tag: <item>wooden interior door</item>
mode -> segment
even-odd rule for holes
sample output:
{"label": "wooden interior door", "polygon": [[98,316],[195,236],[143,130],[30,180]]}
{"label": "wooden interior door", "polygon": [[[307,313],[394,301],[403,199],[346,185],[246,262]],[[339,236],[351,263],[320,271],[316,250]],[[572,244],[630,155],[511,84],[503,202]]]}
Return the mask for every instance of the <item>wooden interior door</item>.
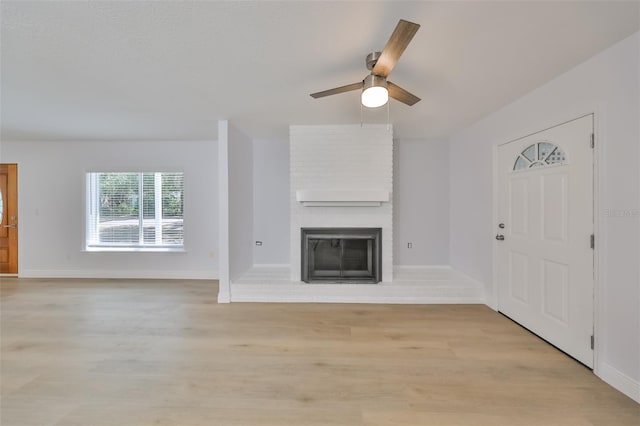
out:
{"label": "wooden interior door", "polygon": [[593,368],[592,336],[593,332],[594,258],[591,241],[593,230],[593,151],[591,144],[593,129],[593,117],[589,115],[501,146],[499,148],[499,222],[496,227],[499,265],[498,286],[499,310],[503,313],[586,365]]}
{"label": "wooden interior door", "polygon": [[0,164],[0,267],[0,273],[17,274],[18,270],[18,203],[17,180],[17,164]]}

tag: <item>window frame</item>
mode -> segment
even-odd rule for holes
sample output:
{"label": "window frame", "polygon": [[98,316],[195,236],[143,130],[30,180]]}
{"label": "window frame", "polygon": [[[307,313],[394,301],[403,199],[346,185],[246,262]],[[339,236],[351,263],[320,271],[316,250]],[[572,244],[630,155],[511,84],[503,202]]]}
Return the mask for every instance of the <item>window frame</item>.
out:
{"label": "window frame", "polygon": [[[82,246],[82,251],[87,252],[167,252],[182,253],[186,252],[184,238],[185,234],[184,227],[185,222],[184,199],[185,189],[184,180],[185,172],[180,170],[126,171],[117,171],[111,170],[105,171],[85,170],[84,175],[85,182],[83,206],[84,210],[84,227]],[[139,185],[139,191],[143,189],[143,181],[142,176],[146,174],[160,174],[182,174],[182,180],[182,244],[144,244],[144,226],[140,226],[144,220],[143,211],[139,207],[139,233],[143,237],[137,244],[117,243],[101,243],[90,240],[91,236],[97,236],[99,232],[97,228],[99,217],[97,213],[99,192],[97,188],[98,184],[98,174],[140,174]],[[154,207],[154,215],[159,210]],[[161,201],[160,202],[160,212],[162,212]]]}

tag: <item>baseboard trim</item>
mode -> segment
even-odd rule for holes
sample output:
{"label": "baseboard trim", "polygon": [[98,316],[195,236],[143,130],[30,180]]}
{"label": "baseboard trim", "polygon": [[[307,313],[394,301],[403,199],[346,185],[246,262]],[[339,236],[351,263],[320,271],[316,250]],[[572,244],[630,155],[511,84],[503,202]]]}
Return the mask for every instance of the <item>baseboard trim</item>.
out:
{"label": "baseboard trim", "polygon": [[147,270],[34,270],[26,269],[19,272],[19,278],[67,278],[90,279],[193,279],[219,279],[218,270],[192,271],[169,271]]}
{"label": "baseboard trim", "polygon": [[593,372],[605,382],[616,389],[640,404],[640,382],[636,381],[609,364],[602,362],[604,363],[599,363],[597,369]]}

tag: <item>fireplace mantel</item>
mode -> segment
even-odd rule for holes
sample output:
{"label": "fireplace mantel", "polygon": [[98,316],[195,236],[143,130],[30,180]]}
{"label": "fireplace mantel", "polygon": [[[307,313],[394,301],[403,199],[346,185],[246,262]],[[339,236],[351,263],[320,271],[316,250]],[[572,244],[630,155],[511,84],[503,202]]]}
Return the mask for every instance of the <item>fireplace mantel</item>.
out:
{"label": "fireplace mantel", "polygon": [[296,200],[306,207],[334,207],[338,206],[349,207],[375,207],[389,201],[389,191],[383,190],[296,190]]}

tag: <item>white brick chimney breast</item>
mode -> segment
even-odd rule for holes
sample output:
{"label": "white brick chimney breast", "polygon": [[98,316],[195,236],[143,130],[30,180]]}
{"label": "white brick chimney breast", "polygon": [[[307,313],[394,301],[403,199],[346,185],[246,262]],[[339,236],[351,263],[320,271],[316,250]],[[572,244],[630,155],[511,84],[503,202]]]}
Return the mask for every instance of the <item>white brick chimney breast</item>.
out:
{"label": "white brick chimney breast", "polygon": [[301,280],[301,228],[350,227],[382,228],[382,281],[390,283],[393,279],[393,133],[390,125],[333,125],[329,126],[290,126],[290,161],[291,275],[292,282]]}

